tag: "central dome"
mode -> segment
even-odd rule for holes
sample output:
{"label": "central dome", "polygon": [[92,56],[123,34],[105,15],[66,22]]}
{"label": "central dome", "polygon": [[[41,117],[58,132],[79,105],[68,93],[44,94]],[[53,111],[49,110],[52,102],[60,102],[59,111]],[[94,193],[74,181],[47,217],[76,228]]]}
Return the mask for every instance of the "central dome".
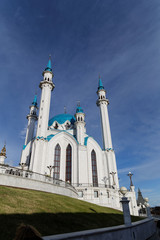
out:
{"label": "central dome", "polygon": [[71,122],[72,126],[76,120],[74,116],[70,114],[60,114],[55,116],[49,120],[49,124],[47,125],[51,126],[55,121],[59,123],[60,124],[62,124],[66,122],[67,120]]}

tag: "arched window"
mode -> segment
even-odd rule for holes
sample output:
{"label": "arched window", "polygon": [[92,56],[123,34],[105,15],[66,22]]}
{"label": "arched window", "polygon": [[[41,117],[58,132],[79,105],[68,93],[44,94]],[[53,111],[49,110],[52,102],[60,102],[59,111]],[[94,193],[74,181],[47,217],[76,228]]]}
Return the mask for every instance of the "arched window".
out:
{"label": "arched window", "polygon": [[67,147],[66,152],[66,183],[67,181],[71,183],[71,179],[72,167],[72,149],[70,143]]}
{"label": "arched window", "polygon": [[80,117],[78,117],[78,121],[80,121]]}
{"label": "arched window", "polygon": [[61,149],[59,144],[57,144],[55,148],[54,161],[54,165],[53,178],[58,179],[59,179],[60,173],[60,159]]}
{"label": "arched window", "polygon": [[93,187],[98,187],[98,181],[97,170],[96,155],[95,151],[93,150],[92,149],[91,155],[92,169],[92,175]]}

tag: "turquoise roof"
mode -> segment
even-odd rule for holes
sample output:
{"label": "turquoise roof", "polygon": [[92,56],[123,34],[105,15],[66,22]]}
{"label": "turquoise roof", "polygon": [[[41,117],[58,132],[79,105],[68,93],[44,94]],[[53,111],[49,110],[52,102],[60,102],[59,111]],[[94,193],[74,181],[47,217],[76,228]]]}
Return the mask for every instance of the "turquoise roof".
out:
{"label": "turquoise roof", "polygon": [[52,72],[51,64],[51,60],[50,57],[46,68],[45,67],[45,71],[51,71]]}
{"label": "turquoise roof", "polygon": [[101,78],[99,78],[98,90],[103,89],[104,89]]}
{"label": "turquoise roof", "polygon": [[87,146],[87,144],[89,136],[88,136],[84,138],[84,145]]}
{"label": "turquoise roof", "polygon": [[37,96],[36,94],[32,103],[32,106],[33,104],[36,108],[37,106]]}
{"label": "turquoise roof", "polygon": [[49,141],[56,135],[50,134],[52,135],[48,135],[46,139]]}
{"label": "turquoise roof", "polygon": [[54,121],[56,121],[60,124],[62,124],[66,122],[68,120],[72,123],[70,124],[74,124],[75,120],[76,121],[74,116],[70,114],[60,114],[58,115],[57,115],[50,119],[48,125],[51,126],[52,125]]}
{"label": "turquoise roof", "polygon": [[79,105],[76,110],[76,113],[80,113],[79,112],[83,113],[83,110]]}

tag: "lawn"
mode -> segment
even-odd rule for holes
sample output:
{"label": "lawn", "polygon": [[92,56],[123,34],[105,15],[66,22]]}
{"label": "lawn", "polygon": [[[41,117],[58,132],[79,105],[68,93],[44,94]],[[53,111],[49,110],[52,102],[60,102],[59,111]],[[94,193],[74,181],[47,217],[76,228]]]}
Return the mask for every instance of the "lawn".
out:
{"label": "lawn", "polygon": [[[14,238],[15,233],[17,226],[21,223],[30,224],[37,228],[40,233],[44,236],[69,232],[79,231],[89,229],[99,228],[112,226],[119,225],[123,224],[123,217],[122,212],[109,208],[99,206],[79,200],[55,194],[41,192],[37,191],[20,189],[8,187],[0,186],[0,239],[10,240]],[[132,217],[132,222],[140,219],[137,217]]]}

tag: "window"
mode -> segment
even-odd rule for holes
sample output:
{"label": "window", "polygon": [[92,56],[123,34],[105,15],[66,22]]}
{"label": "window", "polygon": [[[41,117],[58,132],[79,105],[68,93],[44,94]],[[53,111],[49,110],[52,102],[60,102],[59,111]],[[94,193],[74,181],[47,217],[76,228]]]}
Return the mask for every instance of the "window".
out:
{"label": "window", "polygon": [[58,179],[59,179],[60,173],[60,159],[61,149],[59,144],[57,144],[55,148],[54,161],[54,167],[53,178]]}
{"label": "window", "polygon": [[94,191],[94,198],[98,198],[98,191]]}
{"label": "window", "polygon": [[70,143],[67,147],[66,152],[66,183],[67,181],[71,183],[71,176],[72,162],[72,149]]}
{"label": "window", "polygon": [[92,168],[92,175],[93,187],[98,187],[98,182],[97,169],[96,158],[96,154],[94,150],[92,150],[91,154]]}

